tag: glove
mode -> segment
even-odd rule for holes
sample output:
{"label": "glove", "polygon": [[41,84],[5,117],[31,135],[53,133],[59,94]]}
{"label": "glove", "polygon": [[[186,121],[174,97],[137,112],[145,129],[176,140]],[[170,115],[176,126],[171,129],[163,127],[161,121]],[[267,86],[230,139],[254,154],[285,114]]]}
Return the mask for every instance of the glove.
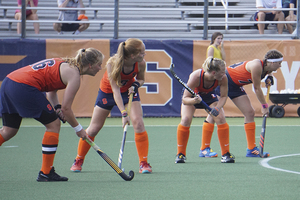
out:
{"label": "glove", "polygon": [[132,83],[132,85],[134,88],[134,93],[137,93],[138,91],[139,86],[140,88],[140,83],[136,81]]}
{"label": "glove", "polygon": [[216,117],[217,116],[219,115],[219,109],[216,107],[215,107],[211,110],[210,114]]}
{"label": "glove", "polygon": [[270,80],[271,85],[274,85],[274,81],[273,76],[271,76],[269,75],[265,80],[265,84],[268,85],[269,83]]}
{"label": "glove", "polygon": [[[64,123],[66,123],[66,121],[58,114],[61,114],[59,113],[63,111],[59,110],[58,112],[56,112],[59,119]],[[56,104],[58,105],[54,106],[54,109],[57,111],[57,109],[61,109],[61,104]]]}

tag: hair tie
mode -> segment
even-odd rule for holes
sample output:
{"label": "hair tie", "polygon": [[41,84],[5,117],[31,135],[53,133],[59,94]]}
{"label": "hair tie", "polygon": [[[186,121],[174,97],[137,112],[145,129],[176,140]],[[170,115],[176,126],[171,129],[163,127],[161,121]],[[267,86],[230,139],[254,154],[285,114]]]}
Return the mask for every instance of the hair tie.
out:
{"label": "hair tie", "polygon": [[126,45],[124,41],[123,44],[124,47]]}
{"label": "hair tie", "polygon": [[210,68],[213,64],[212,63],[214,59],[213,56],[211,60],[208,68]]}
{"label": "hair tie", "polygon": [[82,49],[83,54],[86,50],[84,49]]}

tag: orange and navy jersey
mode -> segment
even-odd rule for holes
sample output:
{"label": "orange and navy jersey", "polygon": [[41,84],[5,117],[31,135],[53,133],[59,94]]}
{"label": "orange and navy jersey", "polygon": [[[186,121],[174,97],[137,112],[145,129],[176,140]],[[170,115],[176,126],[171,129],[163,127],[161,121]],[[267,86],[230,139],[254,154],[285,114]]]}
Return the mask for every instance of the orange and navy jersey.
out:
{"label": "orange and navy jersey", "polygon": [[8,78],[16,82],[21,83],[35,87],[41,92],[45,92],[57,90],[66,88],[66,86],[62,81],[60,75],[60,67],[61,63],[66,62],[59,58],[51,58],[53,59],[48,59],[40,61],[31,65],[26,66],[14,71],[7,75]]}
{"label": "orange and navy jersey", "polygon": [[[237,63],[227,67],[226,69],[226,73],[228,76],[236,85],[241,86],[253,83],[252,77],[250,72],[247,71],[246,66],[246,64],[250,61],[245,61],[243,62]],[[265,77],[266,73],[264,73],[263,75],[262,73],[261,79],[263,79]],[[263,62],[261,59],[261,63],[263,67]]]}
{"label": "orange and navy jersey", "polygon": [[218,84],[218,80],[215,80],[213,85],[209,88],[205,88],[204,85],[204,73],[205,73],[203,69],[200,69],[200,82],[199,86],[195,88],[194,92],[199,94],[200,96],[203,95],[207,94],[207,93],[211,92],[217,87],[219,83]]}
{"label": "orange and navy jersey", "polygon": [[[132,85],[132,84],[135,80],[136,75],[138,74],[138,64],[137,62],[133,65],[133,69],[130,73],[126,74],[122,71],[124,70],[122,68],[121,77],[121,81],[122,85],[120,89],[121,93],[128,91],[128,90]],[[100,82],[100,88],[103,92],[108,93],[113,93],[108,76],[107,70],[103,76],[103,77]]]}

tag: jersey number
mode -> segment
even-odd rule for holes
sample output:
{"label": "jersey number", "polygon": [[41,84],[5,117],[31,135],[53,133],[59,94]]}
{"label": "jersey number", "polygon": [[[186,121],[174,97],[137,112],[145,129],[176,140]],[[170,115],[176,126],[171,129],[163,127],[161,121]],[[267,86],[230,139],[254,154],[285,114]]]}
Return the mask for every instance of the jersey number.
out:
{"label": "jersey number", "polygon": [[48,66],[51,67],[55,64],[55,61],[51,59],[47,60],[44,60],[40,62],[33,64],[32,67],[33,70],[37,70],[42,69]]}
{"label": "jersey number", "polygon": [[245,62],[240,62],[229,66],[230,68],[234,68],[243,64]]}

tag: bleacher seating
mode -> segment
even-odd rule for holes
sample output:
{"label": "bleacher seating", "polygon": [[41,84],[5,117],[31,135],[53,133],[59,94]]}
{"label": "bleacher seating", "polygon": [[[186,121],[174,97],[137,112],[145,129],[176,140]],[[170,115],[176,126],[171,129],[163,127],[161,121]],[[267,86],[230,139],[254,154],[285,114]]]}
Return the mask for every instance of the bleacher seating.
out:
{"label": "bleacher seating", "polygon": [[[119,27],[118,37],[119,39],[131,37],[137,37],[143,39],[202,39],[204,35],[203,30],[204,25],[203,21],[204,7],[203,0],[120,0],[119,3]],[[87,9],[86,14],[92,22],[87,30],[78,35],[73,35],[70,33],[59,35],[53,29],[53,22],[57,20],[58,15],[57,0],[39,0],[39,7],[46,7],[50,9],[39,9],[37,13],[40,21],[40,34],[34,34],[33,24],[30,20],[26,24],[26,38],[86,38],[113,39],[115,35],[114,28],[114,16],[115,0],[82,0]],[[270,25],[268,30],[265,31],[265,35],[259,35],[257,29],[254,29],[254,24],[250,22],[250,17],[255,11],[255,1],[251,0],[228,0],[228,11],[225,11],[223,6],[220,0],[215,0],[215,6],[211,0],[209,2],[208,39],[214,31],[220,31],[224,33],[225,38],[231,39],[250,38],[263,38],[267,39],[271,38],[290,39],[291,35],[286,32],[282,35],[278,35],[275,25]],[[8,9],[7,12],[0,13],[0,38],[4,38],[21,37],[16,32],[16,20],[14,20],[15,9]],[[0,6],[17,6],[17,0],[0,0]],[[225,20],[226,15],[228,23],[226,27]],[[52,20],[49,22],[45,21]]]}

